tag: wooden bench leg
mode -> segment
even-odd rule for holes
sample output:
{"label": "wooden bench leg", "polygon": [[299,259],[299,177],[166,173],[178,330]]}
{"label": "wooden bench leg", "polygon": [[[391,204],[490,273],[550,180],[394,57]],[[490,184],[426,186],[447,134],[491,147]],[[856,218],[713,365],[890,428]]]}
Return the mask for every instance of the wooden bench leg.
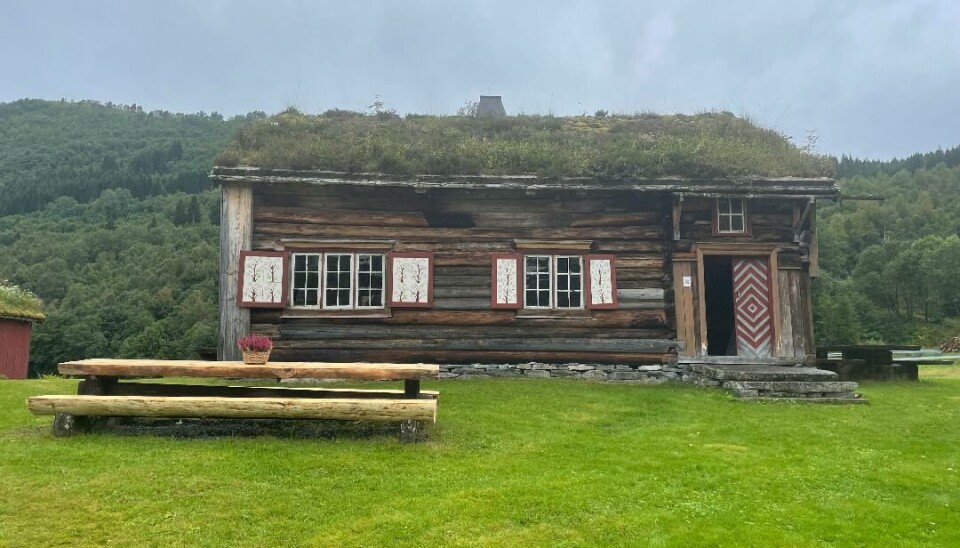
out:
{"label": "wooden bench leg", "polygon": [[400,440],[404,443],[413,443],[422,439],[426,428],[425,423],[422,421],[408,419],[401,422],[400,431]]}
{"label": "wooden bench leg", "polygon": [[[78,395],[95,395],[99,396],[112,395],[115,387],[118,383],[117,377],[105,376],[88,376],[81,381],[78,386]],[[90,432],[102,429],[107,426],[111,419],[110,417],[96,416],[81,416],[74,418],[74,422],[82,432]],[[115,423],[122,421],[112,421]]]}
{"label": "wooden bench leg", "polygon": [[78,433],[89,431],[89,422],[88,417],[82,416],[78,416],[67,413],[56,413],[54,417],[53,426],[53,435],[56,437],[67,437],[72,436]]}

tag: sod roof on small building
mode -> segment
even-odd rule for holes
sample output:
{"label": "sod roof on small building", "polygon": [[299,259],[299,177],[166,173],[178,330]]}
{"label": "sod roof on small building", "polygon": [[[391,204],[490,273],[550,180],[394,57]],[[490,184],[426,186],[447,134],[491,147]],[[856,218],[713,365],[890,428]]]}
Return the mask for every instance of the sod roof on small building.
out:
{"label": "sod roof on small building", "polygon": [[497,176],[535,175],[537,179],[581,177],[602,181],[626,181],[672,177],[692,179],[771,178],[782,177],[810,178],[833,177],[833,165],[831,159],[802,151],[781,134],[725,112],[690,115],[641,115],[593,117],[511,116],[496,119],[459,116],[369,115],[344,111],[330,111],[321,115],[307,115],[290,110],[244,127],[217,160],[220,167],[253,166],[268,170],[320,170],[334,172],[453,176],[474,175]]}
{"label": "sod roof on small building", "polygon": [[31,293],[16,286],[0,281],[0,318],[11,318],[33,320],[42,320],[46,318],[42,310],[42,303],[40,299]]}

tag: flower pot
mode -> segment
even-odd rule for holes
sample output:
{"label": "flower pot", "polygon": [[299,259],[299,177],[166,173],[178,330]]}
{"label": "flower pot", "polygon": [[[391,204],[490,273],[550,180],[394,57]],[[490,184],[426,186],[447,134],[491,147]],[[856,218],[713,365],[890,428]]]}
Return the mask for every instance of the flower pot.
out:
{"label": "flower pot", "polygon": [[242,350],[243,358],[243,363],[250,365],[265,365],[268,361],[271,350],[260,351]]}

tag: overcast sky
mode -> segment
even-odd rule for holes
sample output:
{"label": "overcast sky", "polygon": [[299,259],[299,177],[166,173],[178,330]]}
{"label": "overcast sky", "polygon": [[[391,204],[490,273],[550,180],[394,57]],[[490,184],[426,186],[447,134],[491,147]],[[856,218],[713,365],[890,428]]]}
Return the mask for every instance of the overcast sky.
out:
{"label": "overcast sky", "polygon": [[131,0],[99,1],[0,0],[0,102],[26,97],[82,99],[142,104],[146,109],[237,114],[259,109],[271,113],[292,105],[311,113],[333,108],[366,109],[379,94],[386,106],[402,113],[450,113],[482,94],[503,95],[507,112],[574,114],[604,109],[614,112],[654,111],[663,113],[726,110],[749,116],[802,142],[807,131],[816,131],[822,152],[886,158],[960,145],[960,0],[608,1],[333,1]]}

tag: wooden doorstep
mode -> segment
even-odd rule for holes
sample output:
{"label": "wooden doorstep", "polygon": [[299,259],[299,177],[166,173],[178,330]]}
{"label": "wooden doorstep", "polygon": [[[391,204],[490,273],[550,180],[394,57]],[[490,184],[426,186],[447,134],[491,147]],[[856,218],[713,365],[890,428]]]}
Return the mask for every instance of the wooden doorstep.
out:
{"label": "wooden doorstep", "polygon": [[397,380],[435,378],[439,376],[439,366],[434,364],[349,363],[295,362],[273,362],[267,365],[247,365],[240,362],[221,362],[178,360],[90,359],[60,363],[58,367],[59,373],[66,376],[158,377],[251,378],[284,379],[300,378],[305,379],[386,380]]}
{"label": "wooden doorstep", "polygon": [[436,422],[437,399],[321,399],[299,398],[165,397],[130,396],[36,396],[28,399],[28,407],[35,415],[50,415],[60,413],[78,416],[119,416],[185,418],[323,419],[346,420],[394,421],[412,420]]}

